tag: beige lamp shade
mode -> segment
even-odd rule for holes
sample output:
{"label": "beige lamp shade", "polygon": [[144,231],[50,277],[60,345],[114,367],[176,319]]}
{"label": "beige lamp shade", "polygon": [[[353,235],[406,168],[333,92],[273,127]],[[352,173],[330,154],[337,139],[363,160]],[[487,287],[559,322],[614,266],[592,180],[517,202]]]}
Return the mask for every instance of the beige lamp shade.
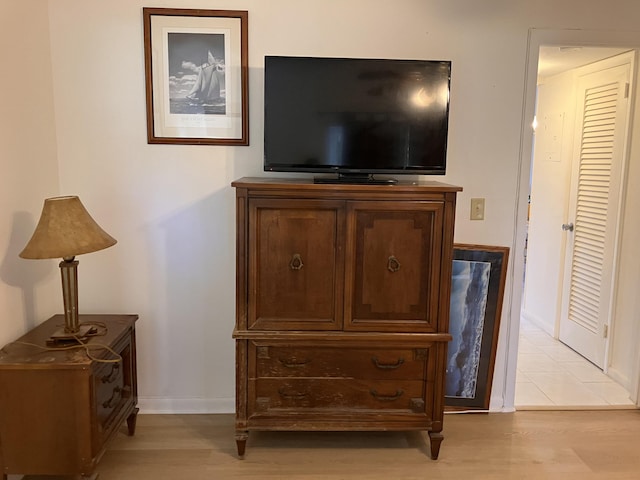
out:
{"label": "beige lamp shade", "polygon": [[114,245],[117,241],[103,230],[94,220],[87,211],[77,196],[64,196],[45,199],[41,216],[33,236],[19,256],[28,259],[67,258],[82,254],[98,251]]}

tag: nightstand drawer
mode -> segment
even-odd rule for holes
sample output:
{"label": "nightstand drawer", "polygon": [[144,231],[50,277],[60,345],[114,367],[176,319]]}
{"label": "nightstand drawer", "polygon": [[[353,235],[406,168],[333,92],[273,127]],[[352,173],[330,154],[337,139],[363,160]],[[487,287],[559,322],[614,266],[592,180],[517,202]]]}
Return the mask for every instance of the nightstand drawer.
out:
{"label": "nightstand drawer", "polygon": [[424,379],[429,352],[428,348],[379,348],[332,346],[295,347],[274,345],[256,345],[251,354],[255,361],[255,374],[251,378],[298,377],[322,377],[372,379]]}
{"label": "nightstand drawer", "polygon": [[96,410],[99,424],[103,429],[111,416],[115,414],[119,405],[130,393],[130,387],[124,385],[121,362],[105,365],[96,372],[95,379],[96,405]]}
{"label": "nightstand drawer", "polygon": [[98,431],[105,437],[122,421],[121,414],[133,401],[132,373],[133,369],[130,338],[126,337],[113,350],[120,355],[121,360],[117,362],[97,363],[94,369],[93,380],[94,378],[95,407]]}
{"label": "nightstand drawer", "polygon": [[347,409],[352,410],[394,410],[415,413],[424,413],[425,409],[424,397],[425,383],[417,380],[386,380],[382,381],[353,379],[329,379],[307,378],[305,379],[260,379],[250,382],[250,389],[255,388],[255,395],[251,395],[250,410],[257,413],[272,412],[280,409],[293,410],[322,410],[335,411]]}

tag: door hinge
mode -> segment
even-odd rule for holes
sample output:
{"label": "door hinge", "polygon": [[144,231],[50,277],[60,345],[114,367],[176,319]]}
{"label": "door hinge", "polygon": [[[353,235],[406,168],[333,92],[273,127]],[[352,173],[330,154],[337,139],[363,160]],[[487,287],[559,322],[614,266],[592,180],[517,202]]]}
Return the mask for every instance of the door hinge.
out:
{"label": "door hinge", "polygon": [[608,326],[609,325],[605,324],[603,330],[603,338],[608,338]]}
{"label": "door hinge", "polygon": [[625,85],[624,98],[629,98],[630,88],[630,84],[628,81]]}

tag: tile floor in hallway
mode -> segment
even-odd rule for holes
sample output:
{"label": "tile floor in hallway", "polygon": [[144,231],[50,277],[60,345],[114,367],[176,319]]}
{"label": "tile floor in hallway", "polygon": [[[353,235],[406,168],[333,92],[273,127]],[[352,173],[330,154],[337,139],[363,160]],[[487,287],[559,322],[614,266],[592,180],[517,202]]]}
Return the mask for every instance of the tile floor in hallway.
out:
{"label": "tile floor in hallway", "polygon": [[520,333],[516,382],[515,405],[518,410],[531,409],[610,408],[633,408],[628,392],[591,363],[571,349],[531,323],[523,319],[520,326]]}

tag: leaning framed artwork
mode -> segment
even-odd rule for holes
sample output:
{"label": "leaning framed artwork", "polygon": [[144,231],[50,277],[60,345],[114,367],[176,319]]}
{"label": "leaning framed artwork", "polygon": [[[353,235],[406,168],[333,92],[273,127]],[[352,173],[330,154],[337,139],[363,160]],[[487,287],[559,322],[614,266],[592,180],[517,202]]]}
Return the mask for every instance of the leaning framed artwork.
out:
{"label": "leaning framed artwork", "polygon": [[448,410],[488,410],[489,406],[505,284],[509,249],[506,247],[454,244],[449,330],[453,338],[448,347],[447,371],[445,386],[445,404]]}
{"label": "leaning framed artwork", "polygon": [[147,124],[147,143],[175,144],[234,145],[248,145],[248,76],[247,49],[248,11],[154,8],[143,8],[145,69]]}

